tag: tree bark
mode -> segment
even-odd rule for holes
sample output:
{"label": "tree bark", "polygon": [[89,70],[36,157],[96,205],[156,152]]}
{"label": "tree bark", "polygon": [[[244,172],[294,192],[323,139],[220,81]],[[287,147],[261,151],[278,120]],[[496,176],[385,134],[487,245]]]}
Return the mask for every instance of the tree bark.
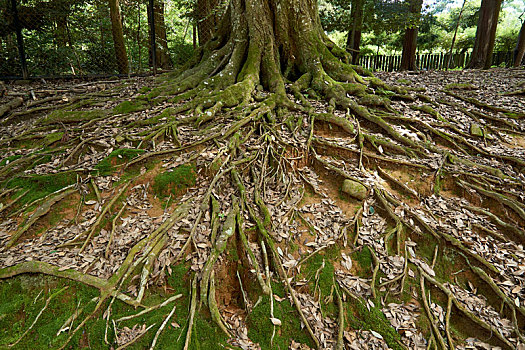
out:
{"label": "tree bark", "polygon": [[195,19],[197,23],[198,40],[200,45],[202,45],[207,42],[212,38],[219,21],[219,17],[217,13],[217,6],[220,0],[197,0],[195,16]]}
{"label": "tree bark", "polygon": [[112,33],[114,45],[116,62],[119,74],[129,74],[129,68],[127,55],[124,41],[122,24],[121,17],[118,0],[109,0],[110,14],[111,21],[112,27]]}
{"label": "tree bark", "polygon": [[[153,18],[151,15],[151,11],[149,6],[147,6],[149,29],[149,37],[151,38],[152,19],[154,19],[155,23],[156,61],[157,68],[168,69],[172,68],[172,64],[168,49],[168,45],[164,12],[165,5],[163,0],[155,0],[153,8]],[[152,65],[152,45],[150,42],[150,48],[149,55],[150,65]]]}
{"label": "tree bark", "polygon": [[[417,70],[416,59],[417,40],[418,28],[419,23],[415,23],[417,24],[413,24],[406,29],[404,34],[402,55],[400,67],[401,70]],[[410,0],[410,15],[414,18],[419,22],[422,6],[422,0]]]}
{"label": "tree bark", "polygon": [[[179,93],[194,89],[200,84],[208,90],[215,90],[221,101],[222,107],[231,107],[250,99],[253,91],[260,85],[283,100],[286,99],[285,86],[285,79],[294,81],[303,76],[301,83],[330,98],[346,98],[345,86],[340,86],[340,82],[347,83],[364,82],[352,66],[341,63],[348,60],[349,55],[334,44],[323,31],[318,13],[316,0],[291,0],[287,1],[271,0],[232,0],[227,11],[221,18],[216,34],[201,49],[194,66],[180,76]],[[208,108],[209,102],[205,102],[204,108]],[[200,100],[196,100],[191,103],[198,104]],[[211,101],[208,96],[205,101]]]}
{"label": "tree bark", "polygon": [[492,55],[494,47],[497,25],[502,2],[502,0],[482,0],[480,9],[478,22],[474,46],[468,68],[475,69],[489,69],[492,63]]}
{"label": "tree bark", "polygon": [[515,67],[519,67],[521,64],[525,55],[525,21],[524,21],[521,28],[518,38],[518,41],[515,50],[514,64],[512,65]]}
{"label": "tree bark", "polygon": [[352,64],[358,64],[359,55],[360,51],[360,46],[363,20],[364,0],[353,0],[352,2],[351,15],[352,23],[348,34],[346,46],[346,50],[351,53],[352,57]]}
{"label": "tree bark", "polygon": [[55,35],[57,47],[60,48],[64,48],[66,47],[68,43],[67,26],[67,16],[61,13],[61,14],[56,17],[56,35]]}

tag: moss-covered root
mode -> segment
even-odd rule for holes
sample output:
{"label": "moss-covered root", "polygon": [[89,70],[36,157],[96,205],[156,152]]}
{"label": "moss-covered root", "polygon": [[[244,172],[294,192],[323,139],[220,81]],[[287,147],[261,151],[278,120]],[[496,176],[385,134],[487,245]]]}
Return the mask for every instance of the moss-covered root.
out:
{"label": "moss-covered root", "polygon": [[47,200],[39,206],[36,210],[29,218],[26,223],[13,234],[9,240],[6,245],[6,250],[14,246],[19,238],[41,217],[47,214],[50,210],[52,206],[68,196],[76,192],[76,187],[75,189],[73,184],[66,189],[61,190],[56,194]]}
{"label": "moss-covered root", "polygon": [[336,343],[335,350],[343,350],[344,348],[344,342],[343,338],[345,326],[344,319],[344,307],[342,299],[339,290],[334,278],[334,287],[336,294],[338,309],[338,332],[337,341]]}
{"label": "moss-covered root", "polygon": [[468,317],[471,321],[492,334],[494,334],[498,340],[502,342],[509,350],[514,348],[513,344],[510,343],[507,338],[502,335],[498,330],[493,327],[468,310],[457,300],[452,292],[442,284],[432,277],[426,273],[419,267],[418,268],[421,278],[422,278],[432,284],[439,289],[449,298],[451,298],[453,304],[464,316]]}
{"label": "moss-covered root", "polygon": [[192,282],[191,300],[190,309],[190,314],[189,318],[188,327],[184,348],[184,350],[188,350],[191,340],[192,333],[194,322],[195,314],[197,306],[197,279],[195,275]]}
{"label": "moss-covered root", "polygon": [[438,350],[446,350],[447,348],[444,340],[441,334],[435,318],[429,306],[427,299],[427,295],[425,289],[425,279],[423,275],[420,276],[421,300],[423,304],[427,317],[431,325],[432,334],[435,340],[437,340]]}
{"label": "moss-covered root", "polygon": [[217,304],[215,292],[216,291],[215,286],[215,274],[213,270],[212,272],[209,285],[208,302],[211,318],[228,337],[231,337],[231,335],[228,330],[228,329],[223,321]]}
{"label": "moss-covered root", "polygon": [[[300,316],[302,321],[315,344],[316,348],[320,348],[320,344],[304,314],[300,303],[296,296],[295,291],[291,286],[279,257],[275,243],[271,237],[263,222],[256,213],[251,202],[249,203],[245,195],[245,187],[240,176],[236,169],[232,169],[232,174],[234,181],[237,185],[242,199],[244,203],[244,207],[247,208],[250,216],[254,221],[258,230],[266,244],[270,247],[272,259],[279,275],[284,281],[288,291],[297,310]],[[260,208],[261,212],[267,213],[268,209],[261,200],[256,200],[257,204]],[[255,196],[258,197],[258,188],[255,191]]]}
{"label": "moss-covered root", "polygon": [[232,208],[228,214],[223,226],[222,230],[214,245],[203,270],[200,285],[200,302],[207,304],[208,299],[207,297],[209,281],[211,275],[216,261],[226,248],[229,238],[235,234],[236,226],[236,218],[239,212],[239,208],[238,199],[234,197],[232,201]]}

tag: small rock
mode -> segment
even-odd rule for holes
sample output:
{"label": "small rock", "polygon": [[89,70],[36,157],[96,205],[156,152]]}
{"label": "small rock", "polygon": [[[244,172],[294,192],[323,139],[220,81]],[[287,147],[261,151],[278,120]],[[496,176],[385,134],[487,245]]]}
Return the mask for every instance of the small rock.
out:
{"label": "small rock", "polygon": [[477,123],[472,123],[470,126],[470,131],[471,135],[476,136],[483,137],[484,133],[483,134],[483,130],[480,125],[476,124]]}
{"label": "small rock", "polygon": [[367,190],[365,186],[358,182],[353,180],[345,179],[342,186],[342,191],[350,196],[359,200],[363,200],[366,198],[367,194]]}

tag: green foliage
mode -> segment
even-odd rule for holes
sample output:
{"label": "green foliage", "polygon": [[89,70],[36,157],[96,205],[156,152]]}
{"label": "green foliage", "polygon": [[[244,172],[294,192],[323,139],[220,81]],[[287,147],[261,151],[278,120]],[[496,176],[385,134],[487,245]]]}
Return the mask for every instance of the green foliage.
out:
{"label": "green foliage", "polygon": [[121,165],[126,163],[137,156],[145,152],[144,150],[138,149],[117,149],[112,151],[109,155],[98,163],[94,168],[102,175],[108,175],[116,170],[116,166]]}
{"label": "green foliage", "polygon": [[161,198],[167,197],[170,193],[176,196],[180,195],[188,188],[195,185],[196,181],[195,165],[180,165],[173,169],[159,174],[154,178],[153,189],[156,195]]}
{"label": "green foliage", "polygon": [[178,66],[179,65],[183,65],[188,62],[188,59],[192,57],[194,53],[193,45],[184,40],[181,36],[173,40],[170,50],[171,55],[174,65]]}

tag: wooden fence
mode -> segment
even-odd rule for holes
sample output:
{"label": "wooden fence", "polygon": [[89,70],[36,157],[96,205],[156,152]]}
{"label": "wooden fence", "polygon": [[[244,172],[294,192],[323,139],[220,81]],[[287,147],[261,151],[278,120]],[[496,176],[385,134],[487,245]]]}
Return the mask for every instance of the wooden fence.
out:
{"label": "wooden fence", "polygon": [[[399,70],[401,61],[401,55],[376,55],[372,56],[363,56],[359,58],[359,64],[365,68],[372,70],[391,71]],[[416,63],[419,69],[424,70],[441,70],[446,68],[449,57],[449,53],[436,53],[432,54],[420,54],[416,56]],[[498,51],[493,53],[493,66],[497,66],[504,65],[506,68],[512,66],[513,60],[513,51]],[[469,61],[470,57],[470,53],[453,53],[451,63],[449,69],[459,68],[464,68]]]}

